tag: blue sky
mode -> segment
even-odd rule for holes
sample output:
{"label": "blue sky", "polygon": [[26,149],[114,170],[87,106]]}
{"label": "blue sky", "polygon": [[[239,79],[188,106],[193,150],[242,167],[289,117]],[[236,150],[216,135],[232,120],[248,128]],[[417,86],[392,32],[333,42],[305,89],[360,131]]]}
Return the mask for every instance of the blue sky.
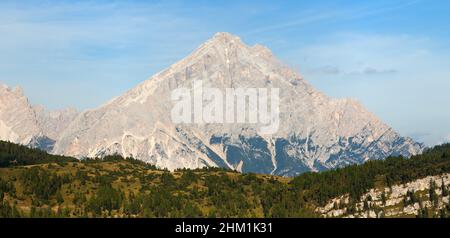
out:
{"label": "blue sky", "polygon": [[358,99],[370,110],[401,133],[429,145],[450,141],[450,43],[450,1],[438,0],[395,0],[367,1],[352,0],[334,1],[105,1],[15,1],[1,0],[0,5],[0,82],[12,86],[22,86],[32,103],[44,105],[52,109],[73,106],[81,110],[96,107],[132,87],[187,55],[216,32],[225,31],[238,35],[248,44],[260,43],[267,46],[283,61],[299,71],[315,87],[333,97],[349,97]]}

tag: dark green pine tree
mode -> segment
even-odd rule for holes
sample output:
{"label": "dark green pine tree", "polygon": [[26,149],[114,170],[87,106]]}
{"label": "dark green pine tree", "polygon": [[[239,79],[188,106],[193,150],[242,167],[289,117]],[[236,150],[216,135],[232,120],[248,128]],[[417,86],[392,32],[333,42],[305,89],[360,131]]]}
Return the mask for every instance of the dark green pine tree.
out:
{"label": "dark green pine tree", "polygon": [[436,186],[437,188],[435,181],[430,180],[429,191],[429,196],[430,202],[434,205],[432,206],[437,207],[438,205],[439,199],[437,194],[435,190],[436,190]]}
{"label": "dark green pine tree", "polygon": [[444,181],[444,180],[442,177],[441,184],[442,196],[445,197],[449,195],[448,188]]}
{"label": "dark green pine tree", "polygon": [[56,198],[57,202],[59,205],[65,202],[64,201],[64,200],[60,190],[59,189],[56,193]]}

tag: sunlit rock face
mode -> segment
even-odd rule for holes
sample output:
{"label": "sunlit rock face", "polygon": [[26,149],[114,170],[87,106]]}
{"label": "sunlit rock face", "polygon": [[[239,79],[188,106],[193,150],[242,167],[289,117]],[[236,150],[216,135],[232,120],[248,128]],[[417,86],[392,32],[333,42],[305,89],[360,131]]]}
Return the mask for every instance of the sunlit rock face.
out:
{"label": "sunlit rock face", "polygon": [[[117,153],[126,156],[131,156],[171,170],[179,168],[196,168],[208,166],[224,167],[244,172],[264,173],[287,176],[292,176],[308,171],[319,171],[367,161],[373,159],[382,159],[392,154],[407,156],[422,152],[423,145],[401,136],[369,112],[359,102],[348,99],[332,99],[316,90],[297,73],[275,58],[269,49],[259,45],[246,46],[239,37],[226,33],[217,33],[187,57],[120,96],[96,109],[81,113],[59,132],[48,137],[56,141],[52,153],[83,157],[94,157]],[[175,102],[171,100],[172,91],[179,88],[192,88],[195,81],[202,81],[203,88],[216,88],[225,92],[226,88],[254,88],[279,89],[279,128],[274,134],[260,134],[259,130],[263,124],[237,123],[199,123],[181,124],[172,122],[171,113]],[[47,131],[59,130],[46,125]]]}
{"label": "sunlit rock face", "polygon": [[32,106],[29,102],[27,98],[23,93],[22,89],[18,87],[13,89],[4,85],[0,85],[0,140],[8,141],[29,146],[34,148],[38,148],[50,152],[52,151],[57,137],[66,126],[75,118],[78,113],[75,109],[66,109],[58,111],[47,111],[41,106]]}

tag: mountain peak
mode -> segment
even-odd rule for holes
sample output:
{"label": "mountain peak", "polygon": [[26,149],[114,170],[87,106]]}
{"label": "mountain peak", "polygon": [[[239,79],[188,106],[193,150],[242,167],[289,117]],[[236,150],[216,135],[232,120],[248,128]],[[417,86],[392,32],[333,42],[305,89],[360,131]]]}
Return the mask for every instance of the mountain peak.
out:
{"label": "mountain peak", "polygon": [[214,40],[218,40],[228,42],[241,42],[241,41],[240,37],[237,36],[227,32],[217,32],[213,37],[212,39]]}
{"label": "mountain peak", "polygon": [[17,86],[13,89],[13,93],[14,93],[19,96],[24,96],[24,91],[22,87],[18,86]]}
{"label": "mountain peak", "polygon": [[[335,101],[323,95],[311,86],[295,71],[277,59],[268,48],[261,45],[248,46],[237,36],[224,32],[219,32],[196,49],[188,56],[123,95],[96,109],[85,112],[75,118],[59,136],[54,148],[53,153],[81,157],[100,157],[110,154],[117,154],[143,160],[160,167],[172,170],[179,168],[196,168],[208,166],[230,168],[244,172],[267,173],[286,176],[290,176],[309,171],[318,171],[363,162],[369,159],[382,159],[393,153],[407,157],[422,151],[422,146],[406,138],[402,137],[358,104],[348,100]],[[175,102],[171,96],[175,89],[191,89],[196,81],[202,81],[205,89],[213,89],[223,103],[223,93],[228,89],[267,89],[267,92],[278,89],[279,112],[272,122],[279,123],[279,130],[271,135],[258,135],[258,129],[267,124],[263,122],[249,123],[223,123],[221,114],[216,123],[175,123],[171,118]],[[190,118],[196,118],[189,109]],[[190,100],[188,107],[193,105]]]}
{"label": "mountain peak", "polygon": [[203,46],[211,46],[223,48],[221,47],[227,47],[232,45],[239,46],[246,46],[242,41],[240,37],[237,36],[227,32],[219,32],[215,34],[214,35],[214,36],[204,43]]}
{"label": "mountain peak", "polygon": [[22,87],[18,86],[12,88],[5,84],[0,84],[0,93],[3,95],[8,95],[13,97],[22,98],[24,97],[24,93]]}
{"label": "mountain peak", "polygon": [[256,52],[261,53],[264,55],[272,55],[272,53],[270,49],[265,46],[258,44],[252,45],[254,46],[249,46],[244,43],[239,36],[226,32],[218,32],[209,40],[217,43],[236,44],[243,45],[249,48],[253,51]]}

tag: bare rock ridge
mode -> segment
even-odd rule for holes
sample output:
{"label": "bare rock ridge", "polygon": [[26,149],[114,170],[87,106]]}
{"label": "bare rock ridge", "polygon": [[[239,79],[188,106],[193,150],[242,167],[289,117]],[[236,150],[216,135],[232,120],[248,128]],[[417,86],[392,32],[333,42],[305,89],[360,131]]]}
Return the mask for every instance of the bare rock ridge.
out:
{"label": "bare rock ridge", "polygon": [[[41,132],[56,141],[52,153],[83,157],[94,157],[117,153],[126,156],[131,156],[171,170],[179,168],[196,168],[208,166],[226,167],[244,172],[251,172],[290,176],[296,175],[307,171],[319,171],[364,162],[371,159],[382,159],[390,155],[410,156],[421,152],[423,145],[401,136],[354,100],[344,99],[332,99],[317,91],[297,73],[275,58],[269,49],[261,45],[247,46],[239,37],[226,33],[218,33],[188,56],[130,90],[124,94],[97,108],[80,113],[74,118],[62,116],[54,121],[63,123],[64,127],[57,125],[49,115],[31,107],[22,99],[20,108],[12,106],[2,99],[0,117],[1,138],[16,136],[19,143],[27,142],[27,136]],[[202,80],[204,87],[225,90],[225,88],[280,88],[280,126],[278,131],[271,135],[263,135],[258,133],[261,124],[236,123],[225,123],[176,124],[171,121],[171,110],[174,104],[170,98],[172,90],[182,87],[191,88],[195,80]],[[22,121],[27,127],[15,125],[16,121],[6,115],[21,115]],[[7,94],[2,91],[0,98]]]}
{"label": "bare rock ridge", "polygon": [[23,91],[20,87],[12,89],[4,85],[0,85],[0,139],[3,140],[26,145],[33,147],[42,149],[51,152],[58,136],[65,127],[75,118],[78,113],[75,109],[66,109],[58,111],[47,111],[41,106],[34,106],[30,104],[26,96],[24,96]]}

